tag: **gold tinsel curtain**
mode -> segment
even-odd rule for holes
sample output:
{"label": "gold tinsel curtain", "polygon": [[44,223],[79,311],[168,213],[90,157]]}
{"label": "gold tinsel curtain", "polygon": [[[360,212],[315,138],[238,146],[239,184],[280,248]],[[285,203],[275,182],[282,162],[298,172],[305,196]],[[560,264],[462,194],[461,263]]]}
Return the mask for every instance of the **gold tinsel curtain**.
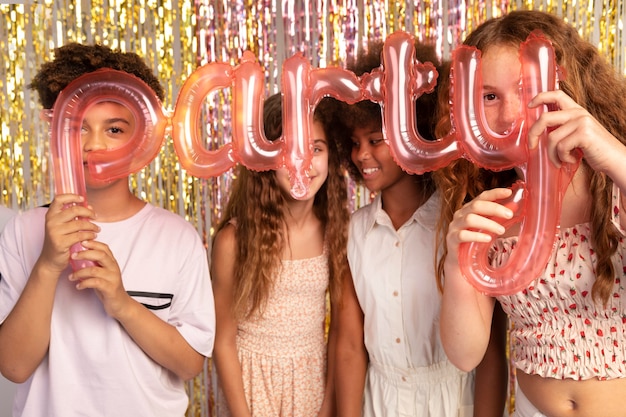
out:
{"label": "gold tinsel curtain", "polygon": [[[21,211],[50,201],[53,189],[46,125],[38,118],[39,107],[34,93],[25,88],[41,64],[52,56],[53,49],[68,42],[100,43],[126,51],[133,51],[144,57],[160,77],[166,89],[165,107],[172,109],[183,82],[199,65],[216,61],[237,65],[244,50],[251,50],[266,70],[266,91],[268,95],[279,88],[282,61],[299,51],[316,67],[339,66],[373,39],[381,40],[394,31],[402,30],[412,33],[421,40],[434,43],[446,59],[468,32],[486,19],[514,9],[539,9],[563,16],[606,55],[622,73],[626,73],[624,20],[626,13],[623,0],[586,1],[562,0],[489,1],[297,0],[0,0],[0,203]],[[227,197],[232,173],[209,179],[193,178],[180,168],[171,141],[167,141],[155,161],[131,179],[132,186],[139,195],[154,204],[180,214],[195,225],[209,247],[213,224],[217,221]],[[215,148],[230,140],[230,91],[221,91],[208,96],[202,117],[207,148]],[[190,403],[189,416],[210,416],[212,407],[211,373],[209,369],[189,384]],[[358,207],[368,200],[362,190],[352,186],[353,206]]]}

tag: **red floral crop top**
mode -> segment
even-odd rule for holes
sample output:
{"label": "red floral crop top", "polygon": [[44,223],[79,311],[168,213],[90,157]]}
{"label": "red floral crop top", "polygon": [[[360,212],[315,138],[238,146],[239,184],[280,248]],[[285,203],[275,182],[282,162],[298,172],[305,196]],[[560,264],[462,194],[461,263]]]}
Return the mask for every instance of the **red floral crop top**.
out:
{"label": "red floral crop top", "polygon": [[[531,283],[526,289],[511,296],[497,297],[512,323],[511,342],[512,351],[511,358],[515,366],[526,373],[561,379],[572,379],[581,380],[593,378],[610,379],[626,377],[626,287],[626,270],[624,259],[626,252],[626,242],[621,238],[613,262],[617,272],[612,296],[606,307],[592,299],[591,289],[595,279],[594,268],[596,257],[589,241],[590,225],[586,223],[559,230],[552,254],[543,275]],[[497,240],[492,255],[492,262],[495,266],[504,262],[515,245],[516,237]],[[625,235],[619,221],[619,189],[614,185],[613,196],[613,222],[620,232]]]}

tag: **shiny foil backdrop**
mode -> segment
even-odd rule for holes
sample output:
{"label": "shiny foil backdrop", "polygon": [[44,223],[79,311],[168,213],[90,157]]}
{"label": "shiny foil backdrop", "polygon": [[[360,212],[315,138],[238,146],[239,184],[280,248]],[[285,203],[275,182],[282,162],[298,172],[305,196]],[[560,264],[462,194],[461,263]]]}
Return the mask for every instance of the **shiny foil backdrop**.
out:
{"label": "shiny foil backdrop", "polygon": [[[516,9],[539,9],[563,16],[606,55],[622,73],[626,72],[625,52],[626,38],[624,27],[626,12],[623,0],[588,1],[564,0],[470,1],[384,0],[92,0],[0,0],[0,203],[20,211],[50,202],[53,194],[53,181],[46,124],[40,120],[36,94],[26,87],[41,64],[52,57],[53,48],[69,42],[99,43],[141,55],[159,76],[166,89],[165,109],[173,109],[182,84],[198,66],[217,61],[237,65],[244,50],[251,50],[266,70],[266,95],[279,91],[282,61],[300,51],[315,67],[342,66],[348,56],[353,56],[371,40],[382,40],[390,33],[400,30],[410,32],[422,41],[434,43],[445,59],[468,33],[485,19]],[[131,185],[138,195],[152,203],[180,214],[197,227],[209,250],[213,228],[225,204],[233,175],[230,171],[216,178],[200,179],[189,176],[179,165],[170,138],[166,139],[160,155],[146,168],[131,178]],[[207,148],[214,149],[230,140],[230,91],[223,90],[207,96],[201,118]],[[189,383],[190,406],[187,415],[192,416],[212,416],[215,382],[209,363],[204,373]],[[350,183],[353,209],[369,201],[369,192]]]}

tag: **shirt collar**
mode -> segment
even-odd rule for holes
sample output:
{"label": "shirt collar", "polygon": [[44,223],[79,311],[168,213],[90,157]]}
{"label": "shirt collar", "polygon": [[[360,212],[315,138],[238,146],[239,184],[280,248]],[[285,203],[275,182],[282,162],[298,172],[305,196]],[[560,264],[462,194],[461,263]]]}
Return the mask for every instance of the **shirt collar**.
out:
{"label": "shirt collar", "polygon": [[[416,221],[425,228],[430,230],[434,230],[440,211],[440,195],[436,190],[427,201],[415,211],[412,215],[402,227]],[[381,194],[378,193],[370,205],[366,223],[366,234],[373,229],[376,224],[383,226],[393,227],[391,220],[386,212],[382,208],[382,203]]]}

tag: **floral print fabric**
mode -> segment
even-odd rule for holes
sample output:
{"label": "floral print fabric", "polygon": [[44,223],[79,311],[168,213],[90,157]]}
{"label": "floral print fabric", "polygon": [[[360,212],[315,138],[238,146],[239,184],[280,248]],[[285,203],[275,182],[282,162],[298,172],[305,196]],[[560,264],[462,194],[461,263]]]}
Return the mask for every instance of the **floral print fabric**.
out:
{"label": "floral print fabric", "polygon": [[[583,380],[591,378],[608,379],[626,377],[626,307],[624,300],[626,296],[624,255],[626,251],[625,239],[620,239],[618,249],[612,260],[616,273],[612,296],[606,306],[592,300],[591,290],[595,279],[594,271],[596,256],[590,244],[590,225],[586,223],[559,230],[550,259],[543,275],[534,281],[524,290],[511,296],[497,297],[512,322],[511,342],[512,350],[511,358],[515,366],[526,373],[555,378]],[[495,245],[492,263],[498,265],[505,261],[515,245],[515,238],[500,239]],[[613,198],[613,223],[624,236],[619,223],[619,191],[614,185]]]}
{"label": "floral print fabric", "polygon": [[[262,315],[239,323],[237,342],[238,355],[241,365],[245,396],[252,415],[260,417],[280,417],[315,416],[319,412],[324,396],[326,368],[325,320],[326,314],[326,292],[329,282],[328,258],[326,253],[317,257],[297,260],[283,260],[281,272],[277,278]],[[221,389],[218,393],[218,416],[230,416]]]}

